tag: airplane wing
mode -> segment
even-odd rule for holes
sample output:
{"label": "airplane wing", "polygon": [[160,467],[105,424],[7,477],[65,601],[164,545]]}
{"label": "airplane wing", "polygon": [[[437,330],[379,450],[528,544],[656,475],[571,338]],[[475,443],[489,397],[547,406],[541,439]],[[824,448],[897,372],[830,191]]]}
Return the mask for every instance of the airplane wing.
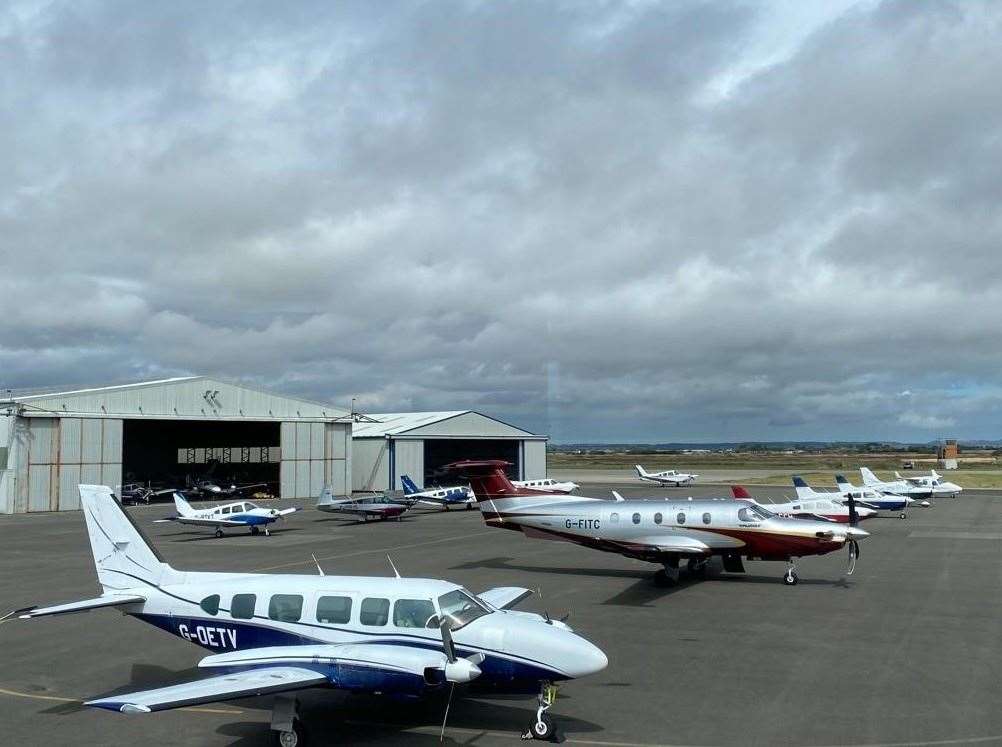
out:
{"label": "airplane wing", "polygon": [[84,705],[127,713],[142,713],[292,690],[301,689],[330,682],[326,676],[309,669],[290,666],[270,666],[231,673],[155,689],[124,693],[100,699],[85,702]]}
{"label": "airplane wing", "polygon": [[16,614],[22,619],[87,611],[100,608],[145,602],[147,598],[137,595],[115,595],[113,596],[104,596],[92,599],[83,600],[47,607],[31,607],[16,611],[10,614]]}
{"label": "airplane wing", "polygon": [[477,595],[478,597],[497,609],[510,609],[520,602],[533,594],[533,590],[519,587],[497,587],[488,590]]}

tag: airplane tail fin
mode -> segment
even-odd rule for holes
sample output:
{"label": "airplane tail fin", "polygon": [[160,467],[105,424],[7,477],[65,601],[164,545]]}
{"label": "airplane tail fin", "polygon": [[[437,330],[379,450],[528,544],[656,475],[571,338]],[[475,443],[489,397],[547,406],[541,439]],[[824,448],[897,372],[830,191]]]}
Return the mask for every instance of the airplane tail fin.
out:
{"label": "airplane tail fin", "polygon": [[745,500],[753,500],[752,497],[748,491],[744,486],[737,485],[733,485],[731,488],[733,497],[736,499]]}
{"label": "airplane tail fin", "polygon": [[902,477],[898,471],[895,471],[894,474],[896,479],[900,480],[904,480],[905,478]]}
{"label": "airplane tail fin", "polygon": [[836,474],[835,477],[835,481],[840,490],[845,491],[851,490],[852,486],[844,475]]}
{"label": "airplane tail fin", "polygon": [[798,498],[803,499],[812,496],[815,491],[799,476],[793,476],[793,483]]}
{"label": "airplane tail fin", "polygon": [[930,473],[931,478],[934,480],[939,480],[940,476],[935,469],[932,469]]}
{"label": "airplane tail fin", "polygon": [[110,487],[95,485],[79,485],[79,491],[98,579],[106,593],[135,587],[144,583],[158,586],[163,583],[177,582],[176,573],[164,560],[114,497]]}
{"label": "airplane tail fin", "polygon": [[880,482],[872,471],[866,467],[861,467],[860,472],[865,486],[871,486]]}
{"label": "airplane tail fin", "polygon": [[402,475],[401,478],[402,488],[405,495],[411,495],[420,492],[415,484],[408,475]]}
{"label": "airplane tail fin", "polygon": [[175,492],[173,495],[174,501],[178,514],[183,517],[188,517],[194,515],[196,512],[190,505],[186,499],[179,493]]}
{"label": "airplane tail fin", "polygon": [[635,465],[635,469],[639,477],[648,477],[649,474],[642,465]]}

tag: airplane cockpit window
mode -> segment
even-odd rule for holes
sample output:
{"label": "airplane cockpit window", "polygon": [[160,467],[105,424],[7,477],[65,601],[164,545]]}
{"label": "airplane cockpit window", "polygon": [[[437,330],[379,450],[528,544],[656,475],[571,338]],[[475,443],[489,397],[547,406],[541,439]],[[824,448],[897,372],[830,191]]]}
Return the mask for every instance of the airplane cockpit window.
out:
{"label": "airplane cockpit window", "polygon": [[246,511],[248,510],[252,510],[257,508],[259,507],[255,504],[251,503],[245,503],[242,510]]}
{"label": "airplane cockpit window", "polygon": [[204,598],[199,605],[202,610],[208,614],[213,616],[218,615],[220,599],[220,595],[214,594]]}
{"label": "airplane cockpit window", "polygon": [[393,612],[393,622],[397,627],[410,628],[424,628],[428,622],[437,615],[432,600],[399,599],[394,603]]}
{"label": "airplane cockpit window", "polygon": [[463,589],[457,589],[439,597],[438,602],[441,614],[449,621],[451,630],[455,631],[483,615],[489,614],[490,610]]}
{"label": "airplane cockpit window", "polygon": [[738,510],[738,517],[739,521],[744,522],[755,522],[759,520],[757,516],[749,507],[745,507]]}
{"label": "airplane cockpit window", "polygon": [[[755,518],[749,521],[756,521],[763,520],[774,517],[776,514],[761,506],[756,505],[752,506],[748,506],[746,510],[750,512]],[[799,509],[799,506],[794,506],[794,509]]]}

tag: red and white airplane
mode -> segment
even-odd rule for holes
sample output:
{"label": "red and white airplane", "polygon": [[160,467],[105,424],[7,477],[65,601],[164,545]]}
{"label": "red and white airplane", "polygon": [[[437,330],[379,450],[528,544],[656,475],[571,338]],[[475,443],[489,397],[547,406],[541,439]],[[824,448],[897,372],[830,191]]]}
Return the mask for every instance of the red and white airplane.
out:
{"label": "red and white airplane", "polygon": [[[828,521],[838,523],[851,524],[853,511],[858,520],[870,518],[880,513],[870,508],[853,505],[852,507],[821,494],[817,494],[803,500],[799,499],[791,502],[762,504],[755,500],[743,486],[736,485],[731,488],[735,499],[748,501],[764,507],[778,516]],[[839,493],[831,496],[841,498]]]}

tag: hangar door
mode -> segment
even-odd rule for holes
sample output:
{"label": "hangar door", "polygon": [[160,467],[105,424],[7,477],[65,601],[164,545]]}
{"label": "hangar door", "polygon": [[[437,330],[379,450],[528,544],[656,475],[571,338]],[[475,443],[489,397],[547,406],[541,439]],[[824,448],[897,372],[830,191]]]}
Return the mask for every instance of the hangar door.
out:
{"label": "hangar door", "polygon": [[520,479],[521,474],[520,446],[522,442],[518,440],[478,439],[429,439],[424,441],[424,482],[426,486],[442,484],[449,480],[442,467],[456,461],[474,459],[500,459],[511,463],[505,470],[511,479]]}
{"label": "hangar door", "polygon": [[282,498],[316,498],[325,486],[330,486],[337,496],[348,492],[350,483],[350,426],[343,423],[317,422],[281,422],[281,448],[280,485]]}
{"label": "hangar door", "polygon": [[15,512],[79,509],[78,484],[103,484],[115,489],[121,483],[122,465],[122,419],[33,417],[24,419],[26,426],[19,429],[15,436],[18,448],[28,457],[20,460],[16,479]]}

